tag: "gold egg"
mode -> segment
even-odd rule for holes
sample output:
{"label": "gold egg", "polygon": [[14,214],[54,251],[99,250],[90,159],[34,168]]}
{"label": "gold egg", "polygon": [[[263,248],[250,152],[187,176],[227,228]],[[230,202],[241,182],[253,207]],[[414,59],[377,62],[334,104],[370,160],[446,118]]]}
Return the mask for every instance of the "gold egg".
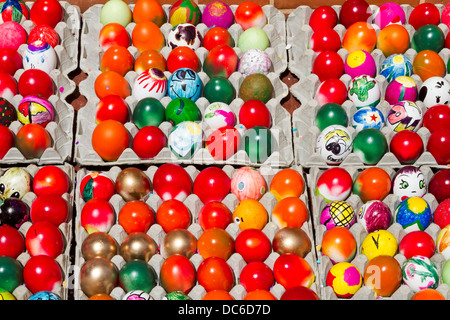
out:
{"label": "gold egg", "polygon": [[100,257],[105,258],[110,260],[113,257],[118,253],[118,246],[115,240],[108,234],[104,232],[94,232],[87,237],[83,242],[81,248],[81,252],[83,257],[86,261],[96,257]]}
{"label": "gold egg", "polygon": [[118,278],[118,270],[115,264],[109,260],[104,258],[94,258],[85,262],[81,268],[80,273],[80,286],[82,291],[89,297],[98,294],[110,294],[112,290],[116,287]]}
{"label": "gold egg", "polygon": [[297,228],[292,228],[286,227],[279,230],[275,235],[273,239],[272,246],[274,251],[281,255],[285,253],[292,253],[297,255],[303,258],[311,251],[311,241],[307,234],[301,229]]}
{"label": "gold egg", "polygon": [[121,245],[119,250],[121,255],[126,262],[136,259],[143,260],[147,262],[150,260],[153,255],[157,253],[157,246],[154,240],[150,236],[145,233],[141,232],[133,232],[128,235],[124,240]]}
{"label": "gold egg", "polygon": [[134,167],[130,167],[125,169],[120,172],[116,180],[115,184],[116,192],[122,196],[125,201],[139,200],[143,199],[148,196],[151,191],[151,181],[143,171]]}
{"label": "gold egg", "polygon": [[163,252],[165,257],[175,254],[179,254],[184,256],[189,259],[193,256],[197,249],[197,240],[188,230],[184,229],[176,229],[168,232],[165,236],[163,242],[163,247],[161,251]]}

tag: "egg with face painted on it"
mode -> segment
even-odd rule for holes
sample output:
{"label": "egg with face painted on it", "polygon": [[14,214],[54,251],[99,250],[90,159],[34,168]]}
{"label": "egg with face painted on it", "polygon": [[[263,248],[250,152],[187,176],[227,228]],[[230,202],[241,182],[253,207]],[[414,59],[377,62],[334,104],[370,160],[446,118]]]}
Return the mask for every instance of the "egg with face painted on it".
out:
{"label": "egg with face painted on it", "polygon": [[31,190],[31,177],[29,173],[25,169],[18,167],[14,167],[8,169],[0,178],[0,202],[8,198],[13,198],[22,199],[23,196]]}
{"label": "egg with face painted on it", "polygon": [[427,185],[424,174],[422,172],[418,167],[412,166],[403,166],[395,175],[393,179],[392,188],[393,194],[401,201],[402,201],[410,197],[423,197],[427,192]]}
{"label": "egg with face painted on it", "polygon": [[352,149],[353,139],[351,134],[346,127],[339,125],[332,125],[325,128],[320,134],[317,139],[316,144],[316,152],[329,164],[339,164],[351,153]]}
{"label": "egg with face painted on it", "polygon": [[166,95],[167,91],[167,79],[163,72],[159,69],[155,68],[151,68],[141,73],[136,79],[133,86],[132,93],[133,97],[138,101],[145,98],[150,97],[160,100]]}
{"label": "egg with face painted on it", "polygon": [[50,122],[54,120],[55,112],[53,107],[51,103],[46,99],[35,96],[30,95],[23,98],[19,104],[17,112],[18,120],[23,124],[35,123],[40,125],[44,127]]}
{"label": "egg with face painted on it", "polygon": [[381,89],[376,79],[370,76],[366,75],[361,75],[352,79],[349,85],[348,90],[348,98],[352,101],[356,108],[360,108],[368,106],[376,107],[379,103],[381,98]]}
{"label": "egg with face painted on it", "polygon": [[386,125],[390,128],[395,132],[399,132],[403,130],[407,130],[416,131],[421,127],[423,120],[423,115],[422,111],[416,103],[412,101],[405,100],[394,104],[391,108],[387,116]]}
{"label": "egg with face painted on it", "polygon": [[387,82],[390,83],[396,78],[400,76],[405,76],[410,77],[412,73],[413,68],[410,59],[406,56],[402,54],[392,54],[385,59],[382,63],[379,71],[380,75],[384,76]]}
{"label": "egg with face painted on it", "polygon": [[239,60],[238,67],[239,72],[246,76],[256,73],[261,73],[267,75],[270,71],[272,64],[271,60],[267,52],[263,50],[256,48],[252,48],[243,53]]}
{"label": "egg with face painted on it", "polygon": [[60,296],[57,294],[53,292],[49,291],[39,291],[30,297],[28,300],[62,300]]}
{"label": "egg with face painted on it", "polygon": [[431,77],[424,81],[419,91],[419,95],[418,99],[423,102],[426,107],[430,108],[435,105],[439,104],[443,104],[450,105],[450,82],[444,78],[435,76],[437,77]]}
{"label": "egg with face painted on it", "polygon": [[25,70],[32,69],[39,69],[49,74],[53,70],[57,67],[57,56],[55,51],[53,47],[49,44],[40,40],[38,40],[28,45],[23,55],[23,66]]}
{"label": "egg with face painted on it", "polygon": [[236,117],[231,108],[226,104],[222,102],[215,102],[207,106],[204,112],[204,121],[213,131],[222,127],[229,126],[234,127],[236,121]]}
{"label": "egg with face painted on it", "polygon": [[169,45],[172,49],[182,46],[186,46],[194,50],[198,49],[201,45],[202,41],[202,37],[199,31],[196,26],[190,23],[183,23],[179,24],[171,29],[168,35],[167,41]]}
{"label": "egg with face painted on it", "polygon": [[181,68],[174,71],[168,80],[168,96],[173,99],[178,98],[186,98],[191,100],[195,102],[200,97],[203,88],[203,84],[198,74],[194,70],[187,68]]}

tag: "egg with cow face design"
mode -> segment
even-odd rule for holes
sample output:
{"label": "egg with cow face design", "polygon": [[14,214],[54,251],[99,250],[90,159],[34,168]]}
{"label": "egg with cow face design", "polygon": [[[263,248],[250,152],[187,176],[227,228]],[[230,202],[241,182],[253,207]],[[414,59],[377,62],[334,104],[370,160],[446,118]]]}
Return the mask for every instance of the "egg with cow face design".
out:
{"label": "egg with cow face design", "polygon": [[202,42],[202,37],[196,26],[192,24],[188,23],[182,23],[174,27],[169,33],[168,38],[168,42],[169,46],[173,49],[180,46],[186,46],[194,50],[198,49]]}

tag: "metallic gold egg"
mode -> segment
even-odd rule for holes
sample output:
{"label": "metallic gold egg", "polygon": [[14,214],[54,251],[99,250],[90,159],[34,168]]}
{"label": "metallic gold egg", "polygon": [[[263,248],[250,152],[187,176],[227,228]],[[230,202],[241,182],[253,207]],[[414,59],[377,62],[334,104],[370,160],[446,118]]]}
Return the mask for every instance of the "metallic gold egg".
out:
{"label": "metallic gold egg", "polygon": [[117,254],[118,254],[118,246],[114,238],[108,234],[104,232],[94,232],[87,237],[83,242],[81,248],[81,252],[83,257],[86,261],[96,257],[100,257],[105,258],[109,260]]}
{"label": "metallic gold egg", "polygon": [[86,296],[90,297],[96,294],[110,294],[112,290],[116,287],[118,279],[118,270],[115,264],[108,259],[96,257],[85,262],[81,268],[80,273],[80,287],[82,291],[86,294]]}
{"label": "metallic gold egg", "polygon": [[197,250],[197,240],[192,234],[192,233],[185,229],[176,229],[168,232],[165,236],[163,242],[163,246],[161,250],[164,257],[167,257],[174,254],[179,254],[184,256],[190,259]]}
{"label": "metallic gold egg", "polygon": [[115,184],[116,192],[122,196],[125,201],[139,200],[143,199],[148,196],[151,191],[151,182],[147,175],[141,170],[133,167],[124,169],[120,172],[116,180]]}
{"label": "metallic gold egg", "polygon": [[150,260],[153,255],[157,253],[157,246],[154,240],[150,236],[145,233],[141,232],[133,232],[128,235],[124,240],[121,245],[119,250],[120,254],[126,262],[136,259],[143,260],[147,262]]}
{"label": "metallic gold egg", "polygon": [[311,251],[311,241],[307,234],[301,229],[297,228],[290,228],[286,227],[279,230],[275,235],[273,239],[272,246],[274,251],[281,255],[285,253],[293,253],[303,258]]}

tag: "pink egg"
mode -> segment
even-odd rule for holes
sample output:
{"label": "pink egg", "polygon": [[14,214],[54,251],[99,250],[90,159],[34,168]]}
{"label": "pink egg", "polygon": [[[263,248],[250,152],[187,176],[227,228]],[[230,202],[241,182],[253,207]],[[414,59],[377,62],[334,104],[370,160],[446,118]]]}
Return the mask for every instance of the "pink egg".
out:
{"label": "pink egg", "polygon": [[401,101],[406,100],[415,102],[417,98],[418,90],[417,86],[415,82],[412,78],[405,76],[401,76],[396,78],[393,82],[390,83],[386,89],[385,95],[385,99],[389,104],[393,105]]}
{"label": "pink egg", "polygon": [[0,24],[0,48],[11,48],[16,50],[23,44],[27,43],[27,34],[25,30],[19,23],[12,21],[8,21]]}
{"label": "pink egg", "polygon": [[345,73],[351,76],[352,79],[360,75],[368,75],[372,77],[376,77],[376,66],[375,61],[371,54],[363,50],[355,50],[347,56],[344,67]]}
{"label": "pink egg", "polygon": [[267,188],[266,183],[264,178],[259,171],[253,168],[249,167],[243,167],[236,170],[231,180],[231,192],[237,196],[240,201],[247,199],[259,200],[266,191]]}
{"label": "pink egg", "polygon": [[374,17],[373,22],[377,25],[382,29],[390,24],[405,24],[405,19],[406,19],[404,10],[402,8],[399,4],[391,2],[383,3],[376,12]]}
{"label": "pink egg", "polygon": [[233,24],[234,18],[233,13],[230,7],[225,3],[221,1],[212,1],[206,6],[202,14],[202,21],[208,28],[217,27],[221,27],[227,29]]}

